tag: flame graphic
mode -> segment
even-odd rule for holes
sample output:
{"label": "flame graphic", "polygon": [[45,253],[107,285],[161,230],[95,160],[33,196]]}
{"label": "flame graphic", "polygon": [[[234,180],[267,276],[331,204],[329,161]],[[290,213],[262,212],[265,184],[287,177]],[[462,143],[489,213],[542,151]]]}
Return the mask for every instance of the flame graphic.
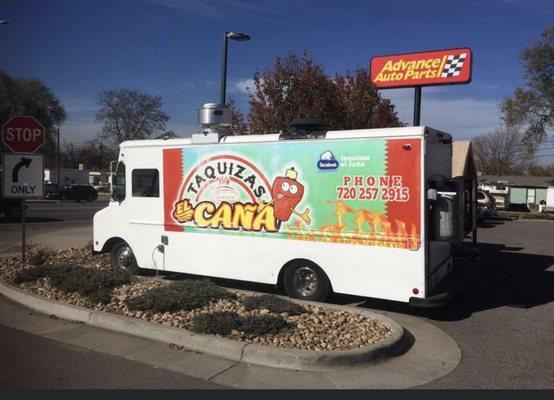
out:
{"label": "flame graphic", "polygon": [[[310,228],[305,232],[301,221],[295,220],[295,229],[287,228],[288,238],[295,240],[318,241],[333,243],[346,243],[373,246],[379,246],[417,250],[420,246],[420,238],[415,224],[411,223],[409,234],[405,222],[391,217],[364,209],[354,210],[342,201],[326,201],[336,206],[333,214],[336,218],[336,223],[326,223],[314,232]],[[356,227],[353,231],[347,231],[343,216],[348,213],[355,214],[354,223]]]}

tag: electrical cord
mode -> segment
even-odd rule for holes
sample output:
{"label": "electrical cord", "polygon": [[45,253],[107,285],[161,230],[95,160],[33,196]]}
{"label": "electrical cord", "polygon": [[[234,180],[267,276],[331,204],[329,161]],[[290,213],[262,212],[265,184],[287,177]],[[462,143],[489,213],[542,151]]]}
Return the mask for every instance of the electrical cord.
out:
{"label": "electrical cord", "polygon": [[158,276],[159,270],[154,256],[157,249],[163,256],[162,259],[162,269],[165,270],[165,251],[163,245],[159,244],[161,245],[158,245],[153,249],[151,257],[152,259],[153,264],[156,270],[156,277]]}
{"label": "electrical cord", "polygon": [[151,257],[152,259],[153,264],[156,270],[156,275],[155,275],[157,278],[158,274],[158,269],[155,259],[154,255],[156,250],[159,248],[157,246],[153,249]]}

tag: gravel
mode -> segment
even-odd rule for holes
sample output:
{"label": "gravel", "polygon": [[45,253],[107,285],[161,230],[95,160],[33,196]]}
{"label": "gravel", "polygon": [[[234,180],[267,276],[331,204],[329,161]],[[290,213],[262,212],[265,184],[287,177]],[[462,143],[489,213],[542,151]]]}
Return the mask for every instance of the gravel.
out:
{"label": "gravel", "polygon": [[[320,351],[343,350],[362,348],[390,336],[391,330],[381,323],[355,312],[348,312],[324,307],[302,304],[307,311],[300,315],[279,314],[286,320],[290,327],[278,333],[259,336],[251,335],[235,330],[231,331],[229,338],[257,344]],[[47,278],[40,279],[35,282],[28,282],[18,285],[22,289],[56,301],[137,318],[168,326],[186,329],[190,327],[193,318],[200,313],[211,313],[217,311],[230,311],[242,316],[269,315],[275,314],[266,309],[256,309],[247,311],[241,300],[250,295],[238,292],[235,299],[224,299],[215,301],[204,307],[186,311],[158,313],[151,311],[130,311],[124,303],[125,300],[140,296],[148,290],[170,283],[155,279],[137,276],[133,282],[114,289],[110,304],[91,304],[87,298],[76,293],[66,293],[53,287]],[[111,268],[108,255],[93,256],[88,249],[69,249],[52,253],[47,262],[50,265],[73,265],[90,268]],[[16,257],[0,259],[0,279],[11,283],[18,270],[32,267],[23,263]]]}

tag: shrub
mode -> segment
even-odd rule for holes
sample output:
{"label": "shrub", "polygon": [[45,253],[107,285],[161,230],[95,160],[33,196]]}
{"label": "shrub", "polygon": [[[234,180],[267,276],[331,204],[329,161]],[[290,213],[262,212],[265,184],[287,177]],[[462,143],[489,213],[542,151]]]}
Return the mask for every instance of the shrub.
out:
{"label": "shrub", "polygon": [[242,319],[241,330],[247,334],[260,335],[269,334],[267,333],[275,334],[289,326],[282,316],[278,315],[265,315],[255,316],[246,317]]}
{"label": "shrub", "polygon": [[83,295],[88,295],[102,289],[110,289],[125,284],[130,283],[132,276],[126,272],[115,272],[111,270],[105,270],[86,268],[71,268],[62,276],[55,276],[51,279],[52,283],[60,289],[67,292],[77,292]]}
{"label": "shrub", "polygon": [[105,288],[103,288],[91,293],[87,296],[87,297],[90,302],[95,305],[99,303],[104,304],[104,305],[110,303],[112,297],[113,289]]}
{"label": "shrub", "polygon": [[247,310],[263,309],[267,309],[272,312],[280,314],[285,312],[291,315],[299,315],[306,312],[304,308],[296,303],[273,295],[266,294],[259,296],[250,296],[243,299],[243,304]]}
{"label": "shrub", "polygon": [[232,293],[215,285],[210,280],[198,280],[196,281],[181,281],[150,290],[139,297],[127,300],[126,304],[129,309],[136,310],[147,310],[151,309],[160,312],[184,310],[185,311],[203,307],[214,300],[221,299],[230,299],[236,297]]}
{"label": "shrub", "polygon": [[227,335],[233,330],[241,331],[248,335],[262,335],[270,333],[275,334],[286,328],[288,324],[281,316],[269,315],[242,317],[233,312],[225,311],[220,312],[215,312],[211,314],[202,313],[193,318],[190,330],[197,333]]}
{"label": "shrub", "polygon": [[53,254],[53,252],[50,248],[46,247],[41,247],[35,250],[31,250],[27,259],[30,264],[34,266],[41,266],[46,264],[49,260]]}
{"label": "shrub", "polygon": [[21,283],[35,281],[42,278],[47,277],[56,279],[58,277],[65,275],[70,267],[65,266],[59,267],[47,266],[41,265],[43,266],[39,266],[25,269],[17,272],[13,280],[16,285]]}
{"label": "shrub", "polygon": [[129,273],[78,267],[66,266],[41,266],[27,269],[17,272],[13,282],[17,284],[25,282],[35,281],[41,278],[48,277],[52,285],[65,292],[75,292],[88,297],[91,302],[95,304],[101,302],[105,304],[111,300],[111,293],[113,288],[131,282],[132,277]]}
{"label": "shrub", "polygon": [[211,314],[202,313],[198,315],[192,320],[191,331],[198,333],[228,335],[233,329],[240,330],[241,324],[241,318],[235,313],[227,311],[223,311],[221,312],[215,312]]}

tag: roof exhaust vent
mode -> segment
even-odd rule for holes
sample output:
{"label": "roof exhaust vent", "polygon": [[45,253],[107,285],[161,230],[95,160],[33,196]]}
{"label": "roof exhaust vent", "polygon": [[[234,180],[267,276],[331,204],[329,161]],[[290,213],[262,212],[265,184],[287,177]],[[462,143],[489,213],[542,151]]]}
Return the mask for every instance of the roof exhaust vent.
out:
{"label": "roof exhaust vent", "polygon": [[198,111],[198,121],[200,132],[192,135],[192,143],[215,143],[219,142],[220,138],[229,134],[229,129],[232,124],[232,118],[231,111],[228,105],[224,104],[210,103],[205,103]]}
{"label": "roof exhaust vent", "polygon": [[325,128],[325,123],[322,119],[314,118],[296,118],[291,123],[292,128],[293,126],[293,131],[291,132],[284,133],[279,136],[279,140],[311,139],[324,138],[326,133]]}

